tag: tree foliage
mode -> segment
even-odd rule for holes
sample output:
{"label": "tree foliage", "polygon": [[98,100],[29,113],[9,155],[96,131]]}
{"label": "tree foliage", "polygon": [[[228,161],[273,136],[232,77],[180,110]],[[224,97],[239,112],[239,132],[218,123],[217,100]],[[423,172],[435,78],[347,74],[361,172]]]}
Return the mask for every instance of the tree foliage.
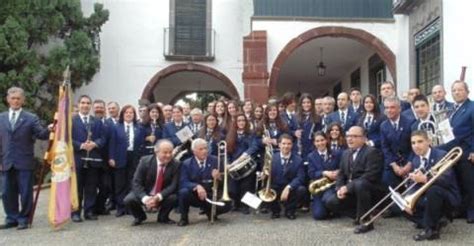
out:
{"label": "tree foliage", "polygon": [[[95,3],[94,11],[89,17],[85,17],[82,12],[80,0],[2,0],[0,11],[0,93],[5,96],[7,89],[12,86],[21,86],[25,91],[27,100],[25,107],[32,109],[43,119],[50,120],[56,108],[58,87],[62,80],[62,73],[68,64],[71,70],[71,84],[73,89],[90,82],[99,68],[99,35],[102,25],[108,20],[109,12],[103,8],[102,4]],[[0,112],[6,108],[6,104],[0,104]]]}

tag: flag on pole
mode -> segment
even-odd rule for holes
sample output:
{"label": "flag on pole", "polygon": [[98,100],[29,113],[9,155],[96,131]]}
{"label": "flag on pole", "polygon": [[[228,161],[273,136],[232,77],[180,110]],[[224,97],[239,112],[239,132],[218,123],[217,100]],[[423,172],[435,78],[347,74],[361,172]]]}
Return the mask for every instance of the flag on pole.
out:
{"label": "flag on pole", "polygon": [[58,105],[57,119],[52,146],[47,157],[51,166],[51,188],[48,213],[48,218],[52,227],[56,229],[68,222],[71,216],[71,212],[78,210],[78,202],[77,185],[72,142],[72,102],[69,78],[69,66],[65,72],[64,84],[60,86]]}

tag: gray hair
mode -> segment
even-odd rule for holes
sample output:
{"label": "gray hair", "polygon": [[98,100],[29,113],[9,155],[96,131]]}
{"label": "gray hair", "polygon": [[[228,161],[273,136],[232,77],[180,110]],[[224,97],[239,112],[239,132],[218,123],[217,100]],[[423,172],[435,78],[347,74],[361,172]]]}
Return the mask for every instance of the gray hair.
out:
{"label": "gray hair", "polygon": [[7,92],[7,95],[10,96],[10,95],[18,93],[23,97],[25,96],[24,94],[24,90],[22,88],[13,86],[14,87],[10,87]]}
{"label": "gray hair", "polygon": [[328,96],[327,96],[322,99],[329,101],[329,103],[330,103],[334,106],[335,105],[335,101],[334,97]]}
{"label": "gray hair", "polygon": [[396,96],[390,96],[384,99],[384,106],[386,102],[391,102],[395,103],[399,107],[401,106],[400,99]]}
{"label": "gray hair", "polygon": [[154,146],[154,150],[155,152],[159,152],[161,147],[162,147],[162,146],[167,144],[171,146],[171,148],[174,148],[174,146],[172,142],[170,140],[166,139],[161,139],[159,140],[158,140]]}
{"label": "gray hair", "polygon": [[201,115],[203,114],[202,110],[198,108],[195,108],[191,110],[190,113],[191,117],[193,115],[199,115],[197,114]]}
{"label": "gray hair", "polygon": [[119,107],[119,106],[118,102],[114,101],[111,101],[107,103],[107,106],[112,105],[112,104],[116,106],[118,109]]}
{"label": "gray hair", "polygon": [[201,138],[196,138],[198,139],[193,140],[191,145],[191,149],[194,151],[198,146],[205,145],[207,148],[207,142],[206,140]]}

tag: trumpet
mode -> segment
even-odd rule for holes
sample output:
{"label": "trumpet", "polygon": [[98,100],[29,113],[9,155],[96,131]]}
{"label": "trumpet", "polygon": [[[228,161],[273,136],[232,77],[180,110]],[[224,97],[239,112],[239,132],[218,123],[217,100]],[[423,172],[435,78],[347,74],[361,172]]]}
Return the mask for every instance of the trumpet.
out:
{"label": "trumpet", "polygon": [[327,190],[335,185],[336,183],[335,181],[331,181],[328,177],[322,177],[322,178],[315,180],[310,183],[308,187],[309,192],[313,195],[317,195]]}
{"label": "trumpet", "polygon": [[[433,176],[430,180],[412,194],[412,190],[416,187],[417,183],[413,182],[401,195],[396,191],[403,187],[404,187],[407,182],[411,180],[410,178],[406,178],[395,188],[383,198],[360,218],[360,222],[363,222],[375,210],[389,198],[392,198],[392,202],[382,209],[368,221],[363,224],[367,226],[371,224],[395,203],[401,207],[403,207],[403,210],[410,214],[414,211],[415,206],[418,200],[426,191],[439,177],[459,160],[463,153],[462,149],[460,147],[456,147],[449,151],[446,155],[427,171],[423,174]],[[423,171],[425,169],[419,168],[412,173]]]}
{"label": "trumpet", "polygon": [[[222,196],[220,200],[226,202],[231,201],[231,199],[228,193],[228,177],[227,172],[228,174],[227,163],[227,149],[226,142],[223,140],[218,143],[218,166],[217,168],[219,171],[222,164],[224,168],[223,192]],[[213,202],[211,206],[211,223],[214,223],[215,217],[217,213],[217,206],[216,208],[217,201],[219,182],[218,178],[214,178],[213,182],[212,193],[212,202]]]}
{"label": "trumpet", "polygon": [[[272,166],[273,148],[271,144],[268,144],[265,148],[264,165],[263,170],[263,174],[261,175],[266,175],[267,177],[267,182],[265,188],[261,189],[258,193],[259,198],[263,201],[266,202],[272,202],[276,199],[277,195],[276,191],[270,187],[271,185],[271,174]],[[270,134],[268,130],[267,130],[264,125],[264,136],[266,137],[270,137]]]}

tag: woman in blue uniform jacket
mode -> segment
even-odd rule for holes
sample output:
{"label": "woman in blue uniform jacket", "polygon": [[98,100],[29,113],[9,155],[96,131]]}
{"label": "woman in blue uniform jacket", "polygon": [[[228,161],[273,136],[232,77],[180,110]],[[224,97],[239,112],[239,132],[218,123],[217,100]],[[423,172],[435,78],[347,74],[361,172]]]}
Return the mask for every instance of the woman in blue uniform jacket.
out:
{"label": "woman in blue uniform jacket", "polygon": [[218,125],[218,120],[215,114],[210,114],[205,116],[204,121],[204,125],[200,131],[199,134],[199,138],[205,139],[208,143],[208,148],[210,156],[211,155],[217,156],[218,154],[218,143],[226,138],[222,130]]}
{"label": "woman in blue uniform jacket", "polygon": [[156,142],[162,138],[163,132],[164,119],[162,109],[156,104],[152,104],[148,107],[149,117],[147,122],[143,122],[142,127],[144,129],[145,143],[143,155],[149,155],[154,154],[154,146]]}
{"label": "woman in blue uniform jacket", "polygon": [[[260,123],[256,133],[259,141],[260,147],[263,150],[267,144],[271,144],[275,153],[279,151],[278,146],[278,140],[281,135],[285,133],[291,135],[288,126],[279,115],[278,105],[275,103],[270,103],[266,108],[264,114],[264,118]],[[269,133],[270,137],[265,137],[265,130]]]}
{"label": "woman in blue uniform jacket", "polygon": [[[229,163],[230,164],[241,157],[251,156],[251,157],[255,155],[258,149],[258,145],[256,141],[254,133],[250,129],[250,124],[244,113],[237,114],[232,128],[230,129],[226,139]],[[249,214],[249,208],[245,205],[239,203],[245,193],[252,191],[255,184],[255,175],[256,169],[251,174],[243,178],[236,180],[231,178],[230,187],[230,195],[234,202],[234,210],[241,210],[243,214]]]}
{"label": "woman in blue uniform jacket", "polygon": [[123,200],[130,190],[133,177],[135,171],[141,154],[145,137],[143,129],[137,122],[136,117],[136,111],[132,105],[125,105],[122,109],[120,113],[119,121],[112,130],[111,135],[111,140],[109,146],[109,166],[113,169],[114,183],[114,189],[115,193],[114,198],[117,208],[116,217],[124,216],[126,212]]}
{"label": "woman in blue uniform jacket", "polygon": [[[313,134],[317,131],[321,130],[322,127],[320,121],[320,117],[316,113],[314,109],[314,101],[311,95],[307,93],[303,93],[300,98],[299,102],[299,106],[296,115],[298,129],[295,133],[297,139],[300,139],[301,146],[301,150],[298,151],[304,161],[306,161],[307,155],[313,151],[314,147],[312,143]],[[296,145],[298,145],[298,140],[297,141]]]}
{"label": "woman in blue uniform jacket", "polygon": [[367,144],[372,147],[381,148],[381,142],[380,125],[386,118],[384,114],[380,112],[379,105],[374,95],[368,94],[370,95],[365,96],[363,100],[363,112],[358,121],[358,125],[362,127],[366,130],[368,137],[367,135],[368,140]]}
{"label": "woman in blue uniform jacket", "polygon": [[337,122],[333,122],[328,125],[326,132],[326,137],[328,140],[331,151],[335,152],[336,151],[342,151],[346,149],[347,147],[346,141],[344,136],[344,132],[343,128],[340,123]]}
{"label": "woman in blue uniform jacket", "polygon": [[[312,181],[326,177],[334,182],[336,180],[339,170],[339,164],[342,151],[331,151],[328,141],[324,133],[319,131],[314,134],[314,144],[315,150],[308,155],[308,175]],[[327,200],[335,193],[335,188],[334,186],[319,194],[313,196],[312,210],[313,218],[317,220],[324,219],[327,217],[328,213],[324,205]]]}

